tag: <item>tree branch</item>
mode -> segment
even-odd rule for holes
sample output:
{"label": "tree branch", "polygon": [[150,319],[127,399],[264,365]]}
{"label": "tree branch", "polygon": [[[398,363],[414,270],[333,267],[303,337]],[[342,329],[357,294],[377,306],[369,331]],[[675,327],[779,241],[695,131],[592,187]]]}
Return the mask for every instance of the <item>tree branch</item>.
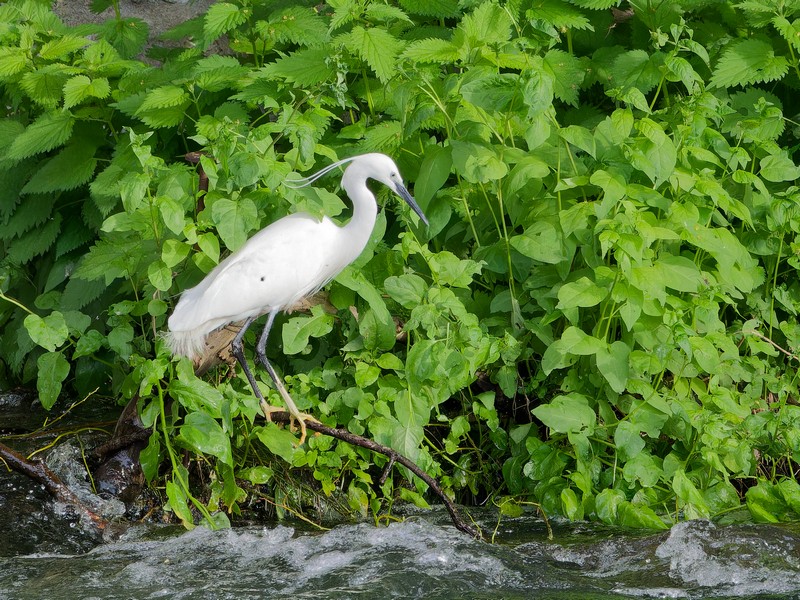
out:
{"label": "tree branch", "polygon": [[[436,479],[432,477],[411,460],[391,448],[343,429],[329,427],[321,423],[308,420],[305,425],[308,429],[318,432],[389,457],[390,461],[383,475],[383,479],[388,475],[388,471],[395,462],[404,466],[424,481],[441,499],[450,515],[452,522],[457,529],[479,540],[484,540],[479,530],[475,529],[462,518],[454,503],[444,492]],[[285,423],[291,419],[288,412],[271,413],[272,420]]]}
{"label": "tree branch", "polygon": [[77,510],[90,519],[96,528],[102,530],[108,526],[108,521],[93,511],[84,504],[78,498],[44,463],[30,460],[4,444],[0,443],[0,459],[12,470],[22,474],[42,484],[45,488],[56,500],[72,506]]}

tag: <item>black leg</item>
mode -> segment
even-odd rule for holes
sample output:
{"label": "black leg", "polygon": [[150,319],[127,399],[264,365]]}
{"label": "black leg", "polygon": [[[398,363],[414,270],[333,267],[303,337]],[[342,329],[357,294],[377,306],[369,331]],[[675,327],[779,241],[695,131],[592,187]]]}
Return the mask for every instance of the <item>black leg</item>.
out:
{"label": "black leg", "polygon": [[258,387],[254,376],[250,370],[244,355],[242,342],[244,335],[255,319],[255,317],[250,317],[245,322],[231,344],[231,351],[234,356],[242,367],[247,378],[256,396],[259,400],[264,401],[263,395]]}
{"label": "black leg", "polygon": [[271,328],[278,311],[273,311],[268,314],[266,323],[256,347],[256,354],[257,358],[266,369],[273,381],[279,389],[282,385],[274,369],[266,356],[266,346]]}

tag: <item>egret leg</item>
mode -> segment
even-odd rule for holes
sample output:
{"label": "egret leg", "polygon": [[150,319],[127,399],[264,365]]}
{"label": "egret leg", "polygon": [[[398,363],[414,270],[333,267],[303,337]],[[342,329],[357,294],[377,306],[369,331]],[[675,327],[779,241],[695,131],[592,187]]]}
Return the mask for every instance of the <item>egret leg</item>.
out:
{"label": "egret leg", "polygon": [[241,366],[256,396],[259,400],[262,411],[268,421],[271,420],[270,414],[279,410],[272,407],[267,403],[257,384],[256,380],[247,363],[243,349],[243,338],[246,332],[256,318],[251,316],[245,322],[231,344],[231,351]]}
{"label": "egret leg", "polygon": [[[301,434],[299,445],[303,444],[306,438],[306,429],[305,420],[318,421],[314,417],[305,413],[301,413],[291,397],[266,356],[266,346],[269,334],[275,317],[279,311],[275,310],[268,314],[267,321],[256,348],[256,355],[258,359],[266,369],[283,399],[290,414],[293,419],[298,421],[300,426]],[[277,409],[270,407],[270,412],[275,412]]]}

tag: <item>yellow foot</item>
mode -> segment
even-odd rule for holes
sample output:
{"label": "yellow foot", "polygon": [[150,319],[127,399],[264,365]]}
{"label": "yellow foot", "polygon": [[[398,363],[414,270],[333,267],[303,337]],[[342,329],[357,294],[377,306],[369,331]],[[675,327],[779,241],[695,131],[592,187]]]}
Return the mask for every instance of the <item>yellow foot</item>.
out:
{"label": "yellow foot", "polygon": [[[293,411],[289,408],[290,418],[290,431],[296,431],[295,422],[299,422],[301,434],[298,444],[298,446],[302,445],[305,441],[307,436],[306,421],[320,423],[320,421],[311,415],[297,411]],[[271,423],[271,414],[277,412],[287,412],[287,409],[282,408],[269,405],[266,401],[261,401],[260,405],[263,413],[267,421]],[[318,431],[315,435],[319,435]]]}

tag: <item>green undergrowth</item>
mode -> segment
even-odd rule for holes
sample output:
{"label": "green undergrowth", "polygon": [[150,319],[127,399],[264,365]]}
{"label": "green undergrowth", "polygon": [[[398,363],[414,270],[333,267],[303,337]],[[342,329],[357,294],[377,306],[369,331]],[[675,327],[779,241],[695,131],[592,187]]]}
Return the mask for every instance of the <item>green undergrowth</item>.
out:
{"label": "green undergrowth", "polygon": [[[657,529],[686,518],[734,518],[773,522],[800,519],[800,411],[798,396],[800,224],[797,103],[800,41],[800,2],[631,2],[619,7],[607,0],[434,1],[224,2],[165,36],[174,43],[152,46],[145,61],[138,57],[148,36],[144,22],[120,17],[100,26],[65,27],[42,2],[13,0],[0,5],[0,78],[5,116],[0,122],[1,378],[6,385],[36,383],[42,404],[51,409],[61,395],[86,395],[96,388],[125,402],[137,396],[143,422],[153,433],[141,459],[149,482],[165,490],[169,508],[188,525],[201,514],[218,525],[240,509],[254,485],[264,484],[281,511],[314,513],[292,490],[285,473],[304,472],[320,495],[345,499],[353,513],[382,520],[398,499],[424,505],[431,499],[425,484],[398,468],[382,481],[385,458],[322,436],[295,448],[296,434],[263,421],[244,377],[194,376],[188,360],[172,360],[159,334],[178,295],[261,227],[293,211],[347,218],[335,174],[304,190],[287,188],[283,181],[360,152],[379,151],[393,156],[431,223],[424,229],[382,189],[383,210],[368,250],[327,288],[335,315],[319,307],[280,318],[269,352],[301,410],[401,451],[442,482],[446,492],[464,504],[495,504],[508,516],[533,503],[545,514]],[[208,179],[208,192],[200,191],[198,166],[183,157],[191,151]],[[195,486],[200,472],[209,488],[201,502]],[[262,372],[263,391],[280,404]]]}

